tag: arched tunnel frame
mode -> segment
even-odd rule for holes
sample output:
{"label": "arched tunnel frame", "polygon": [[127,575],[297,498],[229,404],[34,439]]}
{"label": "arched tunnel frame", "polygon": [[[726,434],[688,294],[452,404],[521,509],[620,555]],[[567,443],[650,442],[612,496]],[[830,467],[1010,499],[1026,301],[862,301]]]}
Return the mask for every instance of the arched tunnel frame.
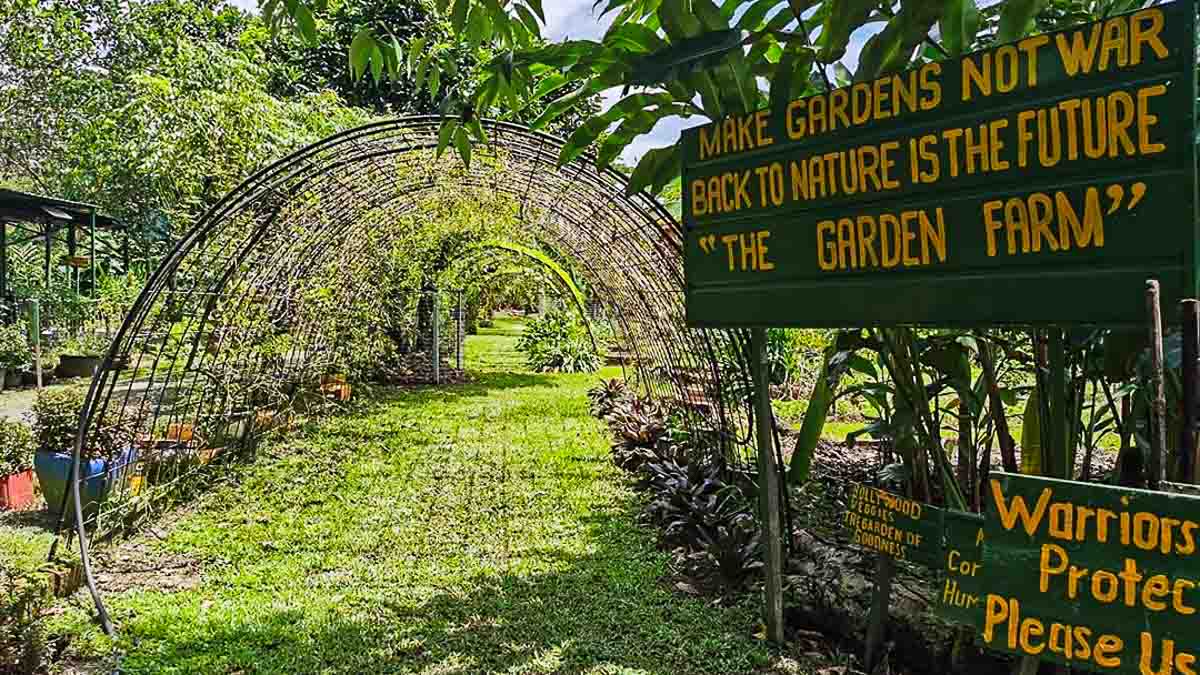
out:
{"label": "arched tunnel frame", "polygon": [[[751,465],[747,451],[754,426],[749,400],[731,392],[748,392],[747,333],[691,329],[685,325],[682,226],[656,199],[644,193],[626,194],[627,178],[612,169],[599,169],[589,157],[557,165],[562,140],[509,122],[484,121],[489,144],[477,147],[469,170],[451,155],[436,157],[441,116],[399,118],[346,130],[296,152],[255,173],[205,213],[154,271],[117,333],[87,393],[73,456],[72,508],[86,579],[106,632],[113,629],[94,583],[88,536],[99,531],[105,506],[93,514],[82,498],[94,476],[81,476],[85,448],[106,452],[105,481],[124,487],[132,463],[148,461],[149,453],[194,449],[192,435],[202,419],[220,425],[257,425],[263,409],[254,407],[254,391],[243,386],[248,379],[286,377],[291,383],[324,384],[324,361],[335,338],[300,314],[306,281],[331,265],[373,265],[372,248],[402,235],[388,229],[418,208],[421,200],[448,185],[462,192],[481,190],[515,199],[523,225],[574,261],[576,269],[630,342],[635,366],[625,372],[642,394],[675,409],[690,428],[706,430],[720,439],[711,459],[739,468]],[[266,357],[240,350],[241,340],[272,340],[285,335],[286,353]],[[333,305],[346,312],[379,310],[361,288]],[[227,326],[221,323],[241,311],[260,317],[265,325]],[[132,439],[129,449],[103,444],[116,428]],[[249,423],[244,416],[250,409],[259,410]],[[114,511],[118,523],[128,516]]]}

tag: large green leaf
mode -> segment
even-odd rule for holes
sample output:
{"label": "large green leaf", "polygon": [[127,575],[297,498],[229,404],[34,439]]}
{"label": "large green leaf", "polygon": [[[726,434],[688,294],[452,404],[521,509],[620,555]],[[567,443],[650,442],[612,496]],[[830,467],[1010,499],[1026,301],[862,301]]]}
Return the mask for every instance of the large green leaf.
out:
{"label": "large green leaf", "polygon": [[602,167],[608,167],[636,137],[650,132],[660,120],[671,116],[689,117],[692,111],[689,105],[674,103],[647,110],[640,110],[626,117],[602,142],[596,159],[597,164]]}
{"label": "large green leaf", "polygon": [[712,0],[691,0],[692,6],[692,11],[700,21],[703,28],[707,32],[715,32],[729,29],[729,21],[720,8],[715,5]]}
{"label": "large green leaf", "polygon": [[1034,19],[1039,12],[1045,7],[1047,0],[1007,0],[1002,7],[996,38],[996,42],[1001,43],[1016,41],[1025,35],[1032,28]]}
{"label": "large green leaf", "polygon": [[448,146],[459,126],[458,120],[452,119],[444,121],[439,131],[439,136],[438,145],[436,151],[436,156],[440,157]]}
{"label": "large green leaf", "polygon": [[836,377],[831,378],[827,362],[832,354],[826,353],[822,359],[822,366],[809,401],[801,427],[797,436],[787,475],[788,485],[797,486],[803,485],[809,476],[812,460],[826,422],[836,386]]}
{"label": "large green leaf", "polygon": [[364,28],[359,31],[352,40],[348,55],[350,67],[353,75],[356,79],[362,77],[366,70],[371,53],[375,46],[375,41],[370,28]]}
{"label": "large green leaf", "polygon": [[958,56],[968,51],[976,36],[980,23],[980,14],[974,0],[946,0],[939,26],[944,49],[952,56]]}
{"label": "large green leaf", "polygon": [[717,62],[726,54],[742,48],[742,37],[740,31],[732,30],[722,30],[679,41],[635,61],[633,71],[629,79],[630,84],[653,86],[677,77],[682,73]]}
{"label": "large green leaf", "polygon": [[704,32],[703,26],[699,19],[691,12],[689,0],[662,0],[657,15],[666,34],[672,42],[676,42],[699,36]]}
{"label": "large green leaf", "polygon": [[812,48],[793,43],[785,51],[777,67],[775,77],[771,80],[770,99],[770,105],[774,115],[782,118],[786,113],[786,109],[796,93],[796,82],[803,84],[807,82],[815,56],[815,52]]}
{"label": "large green leaf", "polygon": [[302,37],[311,45],[317,44],[318,39],[315,21],[313,16],[309,8],[302,4],[298,4],[293,15],[297,25],[297,28]]}
{"label": "large green leaf", "polygon": [[660,51],[667,47],[667,43],[654,31],[641,24],[624,24],[607,33],[602,41],[605,46],[634,53],[647,53]]}
{"label": "large green leaf", "polygon": [[833,5],[825,19],[820,38],[820,47],[819,60],[823,63],[831,63],[844,57],[851,33],[867,22],[871,12],[878,6],[878,0],[825,0]]}
{"label": "large green leaf", "polygon": [[678,143],[671,146],[650,150],[642,158],[633,172],[626,188],[626,193],[632,195],[644,190],[652,194],[659,194],[666,185],[679,178],[681,166],[681,151]]}
{"label": "large green leaf", "polygon": [[465,165],[469,170],[472,152],[470,139],[466,129],[460,126],[453,132],[453,136],[456,148]]}
{"label": "large green leaf", "polygon": [[468,10],[470,6],[470,0],[455,0],[453,6],[450,17],[452,27],[456,33],[462,33],[465,26],[468,15]]}
{"label": "large green leaf", "polygon": [[558,163],[562,165],[574,160],[606,130],[620,119],[637,114],[652,106],[669,106],[675,102],[670,94],[660,93],[658,94],[634,94],[624,98],[606,111],[587,120],[583,125],[570,135],[560,152]]}

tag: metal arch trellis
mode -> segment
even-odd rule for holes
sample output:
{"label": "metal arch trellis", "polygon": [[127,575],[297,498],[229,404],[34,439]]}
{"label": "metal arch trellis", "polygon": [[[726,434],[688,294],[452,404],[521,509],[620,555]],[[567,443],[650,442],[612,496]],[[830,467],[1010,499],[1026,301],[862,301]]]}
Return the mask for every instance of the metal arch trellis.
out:
{"label": "metal arch trellis", "polygon": [[[339,290],[338,297],[324,298],[322,321],[309,306],[316,278],[350,269],[365,278],[382,269],[378,252],[404,236],[400,223],[440,190],[497,194],[516,202],[519,219],[534,237],[573,259],[581,276],[619,326],[635,361],[625,374],[644,395],[671,405],[693,429],[715,432],[721,446],[712,457],[738,469],[750,463],[747,449],[753,427],[748,401],[732,395],[747,377],[746,334],[685,327],[681,225],[653,198],[643,193],[627,195],[625,176],[582,159],[560,167],[555,162],[562,140],[509,123],[484,122],[491,143],[476,149],[469,170],[451,156],[435,157],[441,117],[408,117],[343,131],[262,169],[210,209],[178,243],[152,275],[114,339],[87,394],[74,455],[73,510],[86,579],[106,630],[112,629],[94,584],[87,541],[133,523],[191,477],[210,470],[218,450],[234,456],[253,448],[256,437],[285,422],[292,413],[322,404],[308,394],[324,390],[330,366],[350,357],[340,352],[339,331],[379,329],[371,320],[387,309],[369,284]],[[101,475],[81,475],[84,454],[104,459]],[[107,485],[106,496],[93,500],[96,481]]]}

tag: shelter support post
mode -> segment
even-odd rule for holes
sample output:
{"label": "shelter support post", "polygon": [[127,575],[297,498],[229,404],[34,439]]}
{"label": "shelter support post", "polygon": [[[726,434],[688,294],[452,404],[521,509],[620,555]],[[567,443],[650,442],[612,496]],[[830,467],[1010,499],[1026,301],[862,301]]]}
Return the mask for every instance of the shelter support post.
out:
{"label": "shelter support post", "polygon": [[94,209],[91,214],[89,229],[89,268],[90,290],[89,295],[93,298],[97,297],[96,278],[96,213]]}
{"label": "shelter support post", "polygon": [[44,267],[45,287],[48,292],[51,286],[52,252],[53,229],[51,225],[47,224],[45,225]]}
{"label": "shelter support post", "polygon": [[780,477],[775,457],[773,423],[766,358],[766,345],[767,337],[765,328],[753,328],[751,334],[752,367],[754,383],[756,431],[758,457],[760,506],[765,552],[765,621],[768,639],[781,644],[784,639],[782,572],[783,565],[781,516],[780,512],[781,496]]}
{"label": "shelter support post", "polygon": [[[8,236],[7,238],[8,224],[5,222],[0,222],[0,297],[4,298],[8,298]],[[16,308],[14,307],[9,310],[14,312],[14,320]]]}
{"label": "shelter support post", "polygon": [[1192,298],[1180,302],[1181,314],[1182,357],[1183,419],[1179,449],[1178,466],[1179,472],[1178,479],[1182,482],[1197,482],[1196,466],[1197,438],[1196,434],[1197,414],[1197,388],[1200,365],[1200,301]]}
{"label": "shelter support post", "polygon": [[68,255],[71,260],[71,264],[68,268],[68,276],[69,282],[73,290],[77,293],[80,291],[80,279],[79,268],[75,266],[74,258],[77,256],[77,238],[78,234],[76,224],[73,222],[68,225],[67,234],[67,243]]}
{"label": "shelter support post", "polygon": [[30,314],[29,317],[29,327],[30,339],[32,341],[37,390],[41,390],[43,386],[41,348],[41,328],[40,303],[38,299],[33,299],[29,301]]}

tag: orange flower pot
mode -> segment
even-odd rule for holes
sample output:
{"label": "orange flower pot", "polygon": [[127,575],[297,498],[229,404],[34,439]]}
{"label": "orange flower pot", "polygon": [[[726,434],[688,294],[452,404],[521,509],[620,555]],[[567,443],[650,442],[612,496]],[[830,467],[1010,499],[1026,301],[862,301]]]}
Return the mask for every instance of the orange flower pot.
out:
{"label": "orange flower pot", "polygon": [[0,509],[15,510],[23,510],[28,508],[35,502],[36,494],[34,487],[34,473],[31,469],[20,473],[0,478]]}

